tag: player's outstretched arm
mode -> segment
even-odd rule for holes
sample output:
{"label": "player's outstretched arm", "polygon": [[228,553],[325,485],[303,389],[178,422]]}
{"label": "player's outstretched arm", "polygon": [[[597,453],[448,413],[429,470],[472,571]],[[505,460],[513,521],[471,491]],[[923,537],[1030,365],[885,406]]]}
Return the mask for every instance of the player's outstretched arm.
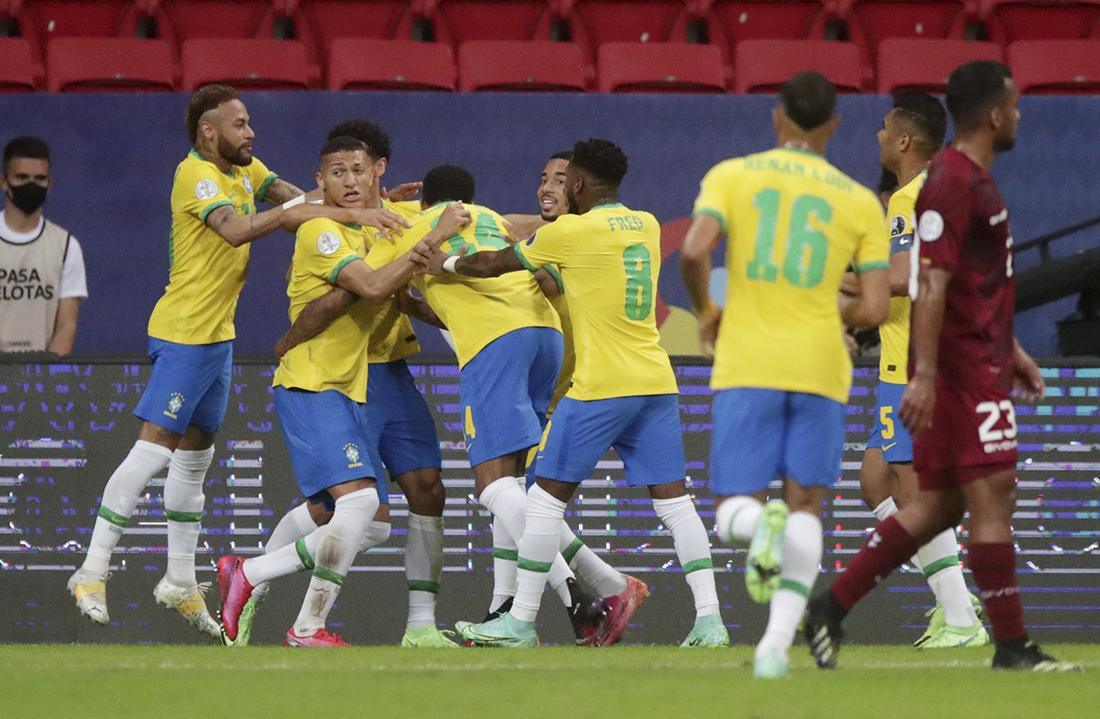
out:
{"label": "player's outstretched arm", "polygon": [[858,291],[856,295],[841,294],[841,316],[845,325],[855,327],[876,327],[886,320],[889,310],[890,284],[890,274],[888,269],[872,269],[858,274]]}
{"label": "player's outstretched arm", "polygon": [[276,357],[280,358],[289,350],[315,336],[329,326],[331,322],[357,299],[355,294],[337,287],[306,305],[291,327],[278,341],[275,346]]}
{"label": "player's outstretched arm", "polygon": [[947,285],[951,278],[951,273],[941,268],[925,267],[919,271],[917,296],[912,305],[911,324],[912,367],[910,380],[906,387],[898,413],[907,429],[915,435],[930,427],[934,409],[939,337],[942,325]]}
{"label": "player's outstretched arm", "polygon": [[381,193],[381,197],[391,202],[404,202],[414,200],[416,196],[421,190],[423,183],[418,181],[414,182],[403,183],[391,189],[382,188]]}
{"label": "player's outstretched arm", "polygon": [[694,311],[700,322],[700,339],[705,352],[712,352],[721,318],[721,310],[714,305],[709,296],[709,281],[711,270],[710,254],[722,234],[722,227],[718,219],[709,214],[700,213],[695,216],[686,236],[681,252],[680,265],[682,278],[689,295]]}
{"label": "player's outstretched arm", "polygon": [[[295,198],[306,194],[302,189],[281,178],[277,178],[271,183],[266,192],[263,199],[264,202],[273,205],[281,205]],[[317,199],[321,198],[320,190],[315,191]],[[306,197],[303,200],[308,202],[311,198]]]}

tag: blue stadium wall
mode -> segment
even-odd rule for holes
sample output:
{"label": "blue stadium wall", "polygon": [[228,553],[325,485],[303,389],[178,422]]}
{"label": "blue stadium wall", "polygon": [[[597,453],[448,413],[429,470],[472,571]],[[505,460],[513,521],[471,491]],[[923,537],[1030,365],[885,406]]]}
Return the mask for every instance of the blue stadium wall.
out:
{"label": "blue stadium wall", "polygon": [[[331,124],[353,117],[368,117],[387,127],[394,143],[387,183],[419,179],[431,166],[445,162],[467,165],[478,178],[478,201],[502,212],[533,212],[536,178],[546,156],[580,138],[603,135],[623,145],[632,162],[622,195],[626,204],[651,211],[665,224],[666,257],[660,287],[667,347],[676,354],[691,348],[686,296],[679,279],[676,247],[683,234],[700,177],[718,160],[772,146],[770,114],[775,99],[765,96],[634,96],[312,92],[245,94],[256,132],[255,153],[272,169],[301,186],[311,186],[318,147]],[[48,215],[81,239],[86,257],[91,298],[84,307],[76,352],[125,356],[145,351],[145,320],[167,277],[169,194],[173,170],[188,148],[182,120],[186,94],[118,95],[43,94],[0,98],[0,140],[22,133],[43,136],[53,147],[55,184],[47,205]],[[1089,155],[1100,119],[1100,97],[1024,98],[1018,147],[999,161],[993,171],[1010,210],[1013,233],[1018,243],[1098,213]],[[253,247],[251,272],[238,309],[238,356],[266,355],[285,327],[284,273],[291,253],[291,238],[283,235],[263,239]],[[879,177],[875,136],[890,99],[882,96],[850,96],[840,100],[841,128],[829,151],[829,159],[857,179],[872,186]],[[1033,354],[1048,356],[1056,353],[1055,322],[1073,311],[1074,300],[1066,299],[1019,315],[1016,330]],[[421,328],[426,350],[447,351],[435,331]],[[1078,237],[1059,244],[1059,252],[1080,248],[1095,237]],[[1039,262],[1033,251],[1017,258],[1019,271]]]}

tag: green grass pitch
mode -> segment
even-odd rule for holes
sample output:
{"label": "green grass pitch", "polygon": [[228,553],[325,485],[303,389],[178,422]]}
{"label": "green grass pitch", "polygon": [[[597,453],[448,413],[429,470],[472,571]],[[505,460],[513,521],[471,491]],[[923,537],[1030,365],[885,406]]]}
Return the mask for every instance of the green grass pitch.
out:
{"label": "green grass pitch", "polygon": [[0,645],[0,716],[9,719],[28,717],[259,718],[411,717],[429,719],[463,717],[524,719],[542,717],[615,719],[721,717],[883,719],[969,717],[1060,719],[1100,717],[1100,645],[1052,645],[1046,648],[1061,659],[1082,662],[1089,670],[1082,674],[1050,675],[992,672],[988,667],[992,649],[922,652],[899,646],[843,647],[840,669],[829,673],[814,669],[803,645],[793,648],[791,678],[775,683],[751,679],[751,647],[711,650],[624,646],[598,650],[551,646],[534,650],[406,650],[388,647],[358,647],[346,650],[311,651],[272,647],[239,649],[186,646]]}

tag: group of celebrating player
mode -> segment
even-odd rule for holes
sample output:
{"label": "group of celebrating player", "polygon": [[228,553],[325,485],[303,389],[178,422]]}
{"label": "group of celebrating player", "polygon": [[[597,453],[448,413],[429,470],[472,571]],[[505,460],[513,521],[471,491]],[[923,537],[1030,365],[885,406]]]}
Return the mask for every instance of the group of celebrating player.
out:
{"label": "group of celebrating player", "polygon": [[[403,647],[459,647],[436,623],[435,602],[441,580],[444,493],[434,421],[404,361],[418,350],[409,316],[448,330],[458,359],[465,440],[479,501],[492,515],[494,588],[486,620],[455,624],[462,641],[475,646],[535,647],[535,618],[548,583],[568,610],[580,645],[605,646],[618,641],[649,591],[644,582],[613,569],[577,539],[563,518],[567,502],[610,446],[622,457],[629,486],[646,486],[695,599],[696,621],[683,646],[726,647],[707,532],[685,487],[677,386],[668,356],[660,346],[654,310],[661,255],[658,221],[618,201],[628,158],[609,140],[589,139],[547,161],[539,188],[540,215],[506,217],[474,203],[474,178],[463,168],[443,165],[389,194],[380,189],[391,149],[384,130],[366,121],[334,127],[321,151],[316,190],[305,194],[254,159],[248,112],[231,87],[213,85],[194,93],[185,116],[193,149],[178,166],[172,190],[171,278],[149,321],[151,378],[135,413],[143,421],[138,440],[107,483],[84,563],[67,585],[83,615],[105,625],[109,558],[146,484],[167,466],[168,571],[154,591],[157,602],[230,645],[245,646],[271,580],[307,569],[313,575],[286,644],[307,647],[347,646],[325,623],[356,553],[386,541],[390,529],[384,468],[410,503],[406,558],[409,610]],[[995,668],[1070,669],[1041,652],[1024,632],[1011,534],[1016,449],[1011,390],[1042,394],[1039,370],[1012,337],[1014,285],[1007,215],[987,169],[1015,138],[1018,94],[1004,65],[979,61],[952,74],[946,100],[956,128],[952,146],[941,151],[947,120],[939,100],[921,93],[899,94],[878,135],[883,164],[900,177],[886,223],[877,197],[823,159],[837,123],[835,87],[818,73],[799,73],[787,81],[773,115],[778,148],[718,164],[704,178],[680,262],[705,345],[714,349],[714,428],[710,466],[719,539],[749,544],[745,576],[751,599],[770,604],[770,620],[755,653],[756,677],[786,677],[789,651],[800,623],[819,667],[835,666],[844,615],[880,579],[915,553],[938,601],[921,647],[979,646],[989,641],[961,575],[953,526],[971,509],[969,560],[996,641]],[[304,503],[282,517],[260,556],[219,558],[221,625],[209,615],[193,562],[204,502],[202,487],[228,397],[236,304],[247,270],[249,243],[279,228],[297,233],[288,287],[292,327],[277,344],[274,401]],[[868,445],[862,476],[865,497],[881,521],[860,553],[829,590],[810,599],[822,555],[821,503],[839,473],[851,369],[841,326],[884,326],[877,432]],[[726,301],[716,308],[709,288],[711,251],[722,235],[728,237]],[[770,482],[783,479],[783,498],[765,502]]]}

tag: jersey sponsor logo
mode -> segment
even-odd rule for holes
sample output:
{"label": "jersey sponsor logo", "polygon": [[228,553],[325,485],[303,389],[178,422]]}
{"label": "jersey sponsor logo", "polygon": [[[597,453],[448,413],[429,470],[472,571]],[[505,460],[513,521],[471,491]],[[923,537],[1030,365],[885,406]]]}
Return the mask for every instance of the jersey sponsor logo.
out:
{"label": "jersey sponsor logo", "polygon": [[179,412],[185,401],[185,397],[180,393],[177,392],[170,394],[167,405],[167,409],[162,413],[172,419],[178,419],[177,413]]}
{"label": "jersey sponsor logo", "polygon": [[868,542],[867,546],[869,549],[873,549],[877,547],[881,542],[881,538],[880,534],[876,530],[872,535]]}
{"label": "jersey sponsor logo", "polygon": [[352,443],[347,443],[344,447],[345,458],[347,459],[349,469],[354,468],[358,468],[363,466],[360,460],[361,456],[360,451],[356,444]]}
{"label": "jersey sponsor logo", "polygon": [[0,268],[0,301],[33,300],[50,300],[54,299],[56,288],[51,284],[43,283],[37,268]]}
{"label": "jersey sponsor logo", "polygon": [[944,221],[942,216],[937,210],[927,210],[921,215],[918,226],[918,235],[922,241],[931,242],[938,240],[942,235],[944,228]]}
{"label": "jersey sponsor logo", "polygon": [[242,178],[242,183],[249,194],[252,194],[254,190],[253,189],[252,181],[248,175],[244,175]]}
{"label": "jersey sponsor logo", "polygon": [[905,234],[906,224],[905,218],[899,215],[895,215],[890,219],[891,233],[891,238],[899,238]]}
{"label": "jersey sponsor logo", "polygon": [[323,255],[328,256],[333,254],[340,248],[340,240],[333,232],[323,232],[316,240],[317,250]]}
{"label": "jersey sponsor logo", "polygon": [[999,213],[989,218],[989,223],[992,228],[1008,220],[1008,211],[1006,207]]}
{"label": "jersey sponsor logo", "polygon": [[195,186],[194,191],[196,198],[200,200],[207,200],[215,197],[218,193],[218,188],[216,183],[212,179],[204,178],[198,181]]}

